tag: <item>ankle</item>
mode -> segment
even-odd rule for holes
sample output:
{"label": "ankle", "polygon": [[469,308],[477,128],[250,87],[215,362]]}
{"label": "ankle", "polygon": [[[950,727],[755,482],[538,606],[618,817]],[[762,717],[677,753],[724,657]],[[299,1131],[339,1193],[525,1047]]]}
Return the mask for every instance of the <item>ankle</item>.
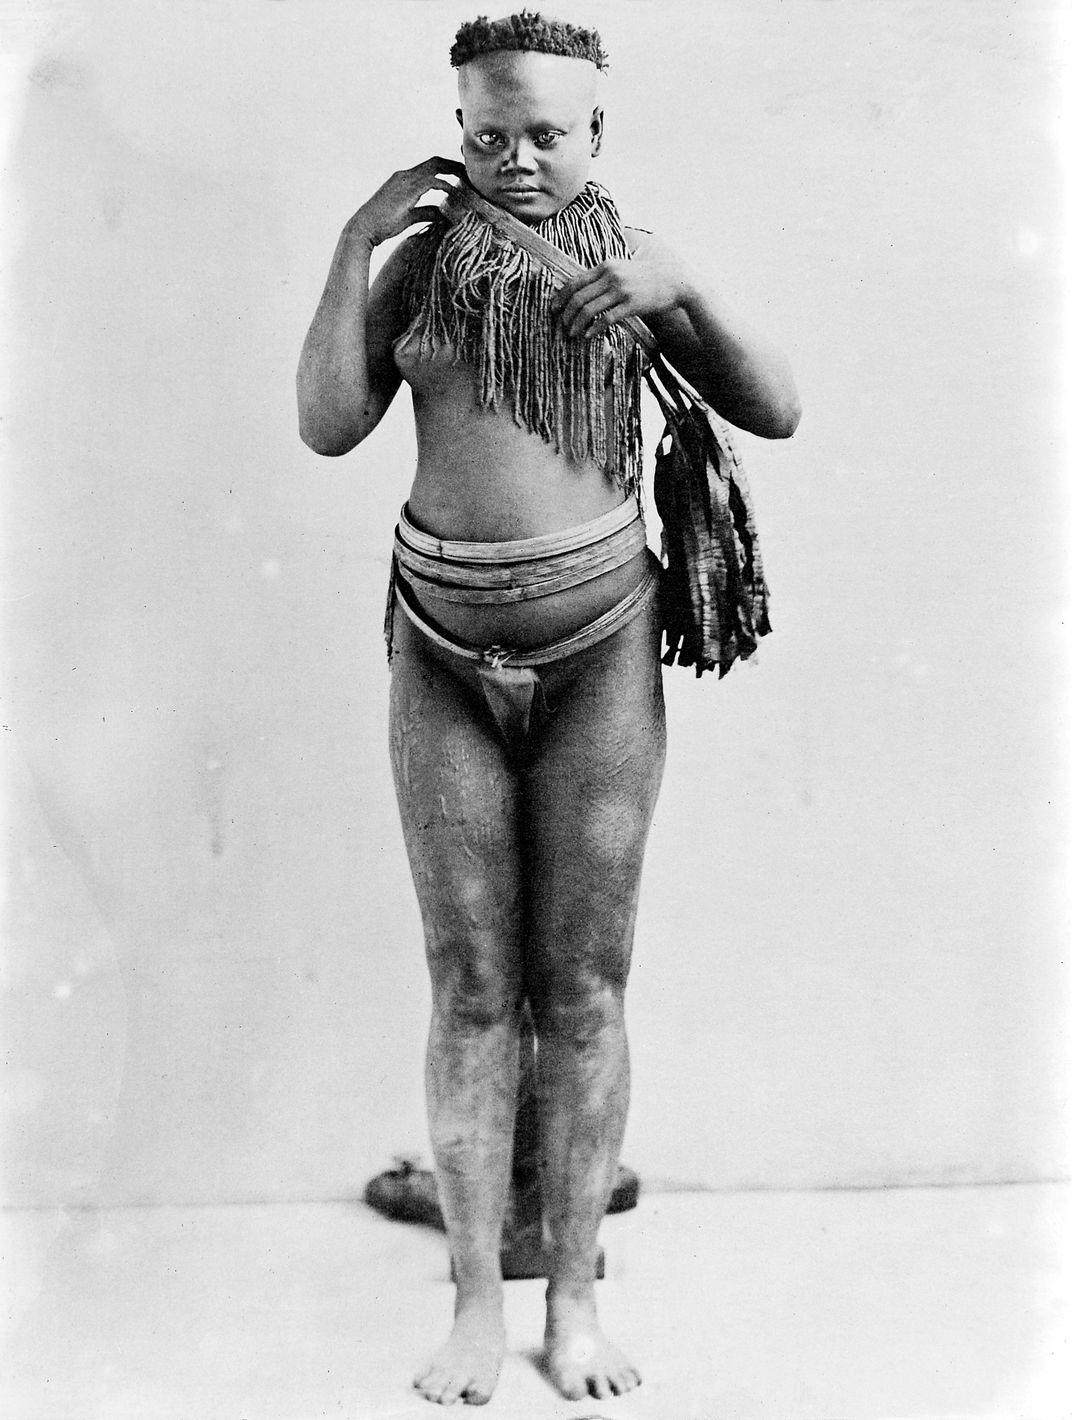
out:
{"label": "ankle", "polygon": [[504,1308],[503,1286],[501,1278],[494,1278],[457,1284],[455,1298],[455,1317],[463,1312],[479,1312],[501,1316]]}
{"label": "ankle", "polygon": [[549,1280],[546,1292],[546,1303],[548,1311],[588,1311],[594,1314],[596,1309],[596,1301],[594,1283],[590,1280],[581,1280],[575,1277],[569,1278],[554,1277]]}

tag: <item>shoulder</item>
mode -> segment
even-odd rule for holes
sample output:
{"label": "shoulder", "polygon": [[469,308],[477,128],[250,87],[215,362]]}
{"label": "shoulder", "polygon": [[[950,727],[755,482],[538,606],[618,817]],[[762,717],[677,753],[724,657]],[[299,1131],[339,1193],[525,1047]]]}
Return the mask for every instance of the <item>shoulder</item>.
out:
{"label": "shoulder", "polygon": [[405,237],[392,248],[385,258],[377,276],[377,282],[389,287],[400,288],[414,270],[418,269],[438,244],[442,232],[430,226]]}
{"label": "shoulder", "polygon": [[372,320],[386,320],[397,334],[409,323],[421,303],[430,276],[431,266],[442,235],[442,224],[433,224],[402,239],[387,254],[371,286],[369,311]]}
{"label": "shoulder", "polygon": [[654,235],[650,230],[628,225],[623,227],[625,237],[631,256],[655,239]]}

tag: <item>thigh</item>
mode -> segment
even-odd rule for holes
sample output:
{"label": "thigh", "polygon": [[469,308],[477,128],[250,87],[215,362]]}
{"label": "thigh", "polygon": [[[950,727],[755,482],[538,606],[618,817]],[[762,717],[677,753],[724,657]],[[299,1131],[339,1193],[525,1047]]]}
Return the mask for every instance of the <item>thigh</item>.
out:
{"label": "thigh", "polygon": [[588,980],[623,986],[628,971],[643,856],[666,757],[657,606],[654,602],[648,611],[566,667],[560,680],[550,673],[544,682],[550,714],[534,746],[525,784],[525,862],[528,960],[533,988],[544,994],[558,986],[567,992]]}
{"label": "thigh", "polygon": [[520,979],[522,902],[518,781],[479,693],[444,662],[445,653],[431,654],[419,632],[400,616],[396,618],[390,693],[390,744],[392,768],[406,846],[421,911],[432,983],[477,999],[485,989],[497,995],[504,981]]}

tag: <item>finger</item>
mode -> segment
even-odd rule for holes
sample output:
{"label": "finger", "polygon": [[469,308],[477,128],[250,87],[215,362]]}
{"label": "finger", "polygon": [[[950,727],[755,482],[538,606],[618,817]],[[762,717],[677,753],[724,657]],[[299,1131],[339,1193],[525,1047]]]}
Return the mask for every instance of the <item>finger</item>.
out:
{"label": "finger", "polygon": [[419,194],[422,196],[427,193],[436,192],[442,192],[448,194],[453,194],[457,189],[457,184],[446,178],[440,177],[435,177],[427,185],[422,187]]}
{"label": "finger", "polygon": [[552,316],[557,316],[576,290],[581,281],[587,279],[587,272],[582,276],[565,278],[558,287],[551,298],[549,305]]}
{"label": "finger", "polygon": [[583,328],[587,321],[586,313],[592,302],[609,293],[608,277],[603,277],[598,279],[590,280],[576,290],[561,309],[558,318],[563,331],[568,335],[575,335]]}
{"label": "finger", "polygon": [[427,161],[423,166],[431,166],[436,172],[447,172],[463,178],[466,174],[465,164],[459,161],[441,156],[435,156]]}
{"label": "finger", "polygon": [[583,336],[587,338],[603,334],[613,326],[630,314],[627,302],[619,301],[617,303],[595,314],[588,326],[583,332]]}
{"label": "finger", "polygon": [[612,306],[620,299],[617,293],[604,287],[591,292],[582,306],[578,308],[571,321],[567,332],[573,337],[587,332],[591,325],[596,321]]}
{"label": "finger", "polygon": [[603,281],[583,292],[583,300],[578,300],[572,312],[568,309],[562,314],[561,321],[568,336],[574,337],[584,332],[594,317],[612,305],[620,298],[608,281]]}
{"label": "finger", "polygon": [[580,296],[582,300],[585,292],[589,286],[602,280],[605,275],[602,265],[581,273],[564,281],[552,298],[550,305],[552,314],[564,318],[565,308],[574,296]]}
{"label": "finger", "polygon": [[409,220],[407,225],[432,222],[441,217],[441,209],[434,205],[426,205],[413,207],[409,214]]}

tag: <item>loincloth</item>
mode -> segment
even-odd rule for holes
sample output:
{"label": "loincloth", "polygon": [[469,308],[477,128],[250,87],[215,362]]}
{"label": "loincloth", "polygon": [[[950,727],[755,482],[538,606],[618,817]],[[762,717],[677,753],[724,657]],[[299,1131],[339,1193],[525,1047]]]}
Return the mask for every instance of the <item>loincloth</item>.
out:
{"label": "loincloth", "polygon": [[482,646],[467,643],[430,624],[413,594],[414,583],[427,595],[451,601],[490,605],[518,602],[575,587],[626,564],[647,544],[644,526],[635,502],[629,499],[611,512],[579,527],[534,538],[492,543],[439,540],[415,528],[403,512],[396,530],[391,589],[385,630],[390,653],[394,610],[396,604],[422,636],[439,649],[469,664],[476,675],[487,706],[507,744],[516,748],[528,737],[533,710],[541,701],[540,669],[598,645],[635,619],[649,606],[660,582],[660,564],[652,552],[643,580],[600,616],[570,634],[535,647],[520,649],[500,645]]}

